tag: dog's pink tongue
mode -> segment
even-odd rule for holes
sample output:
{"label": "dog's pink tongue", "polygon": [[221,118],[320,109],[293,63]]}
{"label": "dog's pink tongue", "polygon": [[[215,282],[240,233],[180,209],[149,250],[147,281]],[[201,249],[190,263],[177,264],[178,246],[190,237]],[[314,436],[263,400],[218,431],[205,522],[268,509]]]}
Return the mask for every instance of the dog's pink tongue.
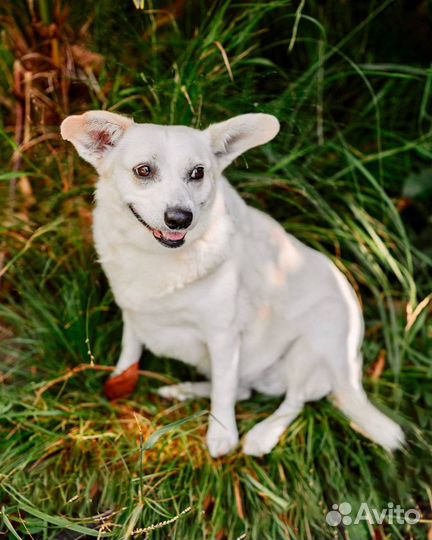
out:
{"label": "dog's pink tongue", "polygon": [[168,240],[172,240],[174,241],[183,239],[186,233],[184,232],[163,232],[162,235],[163,238]]}
{"label": "dog's pink tongue", "polygon": [[176,241],[181,240],[185,237],[186,233],[187,232],[180,232],[176,231],[170,232],[164,232],[154,229],[153,228],[153,233],[155,237],[160,238],[164,238],[162,239]]}

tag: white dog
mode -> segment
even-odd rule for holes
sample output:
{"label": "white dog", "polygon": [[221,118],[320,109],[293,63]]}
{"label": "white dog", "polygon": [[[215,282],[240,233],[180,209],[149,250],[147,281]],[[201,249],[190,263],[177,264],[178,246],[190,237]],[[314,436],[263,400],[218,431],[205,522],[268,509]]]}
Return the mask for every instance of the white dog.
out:
{"label": "white dog", "polygon": [[122,312],[124,325],[121,353],[114,376],[108,383],[107,392],[113,398],[130,392],[136,384],[138,363],[143,344],[156,355],[178,359],[196,367],[210,382],[192,382],[159,388],[159,393],[166,398],[181,399],[210,396],[211,404],[207,441],[211,455],[215,457],[228,453],[239,444],[234,403],[250,396],[252,390],[285,397],[276,412],[255,426],[244,438],[243,451],[257,456],[269,453],[306,402],[332,394],[338,407],[355,422],[362,432],[389,450],[397,448],[403,441],[403,433],[399,426],[380,412],[368,400],[361,384],[363,323],[359,304],[347,280],[328,258],[298,241],[269,216],[247,205],[222,175],[223,170],[239,155],[274,138],[280,129],[278,119],[267,114],[245,114],[211,126],[203,131],[185,127],[134,123],[131,119],[110,112],[90,111],[78,116],[69,116],[60,127],[63,138],[72,142],[79,154],[96,168],[99,174],[94,215],[94,237],[100,260]]}

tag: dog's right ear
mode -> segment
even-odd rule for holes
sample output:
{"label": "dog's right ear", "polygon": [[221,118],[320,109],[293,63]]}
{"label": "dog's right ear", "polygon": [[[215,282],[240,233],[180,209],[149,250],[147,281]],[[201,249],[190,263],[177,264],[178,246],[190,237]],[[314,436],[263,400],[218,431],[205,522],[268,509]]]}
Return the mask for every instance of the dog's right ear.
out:
{"label": "dog's right ear", "polygon": [[279,122],[275,116],[261,113],[250,113],[237,116],[225,121],[210,126],[206,131],[210,138],[210,144],[222,170],[230,164],[237,156],[250,149],[268,142],[276,136],[280,128]]}
{"label": "dog's right ear", "polygon": [[89,111],[80,115],[69,116],[61,123],[61,134],[64,139],[70,141],[74,146],[81,157],[97,168],[108,151],[115,147],[125,132],[134,124],[133,120],[123,116],[105,111]]}

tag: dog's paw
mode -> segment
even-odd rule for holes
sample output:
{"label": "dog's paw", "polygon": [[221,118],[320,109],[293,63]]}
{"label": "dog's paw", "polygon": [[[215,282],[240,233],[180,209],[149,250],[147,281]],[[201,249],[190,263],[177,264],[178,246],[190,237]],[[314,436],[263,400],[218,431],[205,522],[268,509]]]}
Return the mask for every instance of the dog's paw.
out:
{"label": "dog's paw", "polygon": [[210,454],[213,458],[216,458],[227,454],[236,448],[239,440],[238,435],[237,426],[233,426],[227,427],[213,419],[210,420],[207,436],[207,443]]}
{"label": "dog's paw", "polygon": [[139,364],[135,363],[126,370],[120,374],[111,376],[106,382],[104,386],[104,391],[107,398],[111,400],[129,396],[133,393],[137,385],[139,377]]}
{"label": "dog's paw", "polygon": [[157,393],[162,397],[169,400],[181,401],[185,401],[193,397],[192,393],[188,387],[188,383],[179,383],[181,384],[168,385],[158,388]]}
{"label": "dog's paw", "polygon": [[243,442],[243,452],[248,455],[259,457],[271,452],[278,442],[281,434],[274,426],[269,425],[264,421],[254,426],[245,436]]}

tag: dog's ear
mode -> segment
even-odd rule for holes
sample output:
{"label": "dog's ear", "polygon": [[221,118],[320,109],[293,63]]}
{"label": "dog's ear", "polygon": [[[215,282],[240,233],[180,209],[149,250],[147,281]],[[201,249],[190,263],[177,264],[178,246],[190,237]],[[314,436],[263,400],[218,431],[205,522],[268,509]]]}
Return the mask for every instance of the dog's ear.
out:
{"label": "dog's ear", "polygon": [[105,111],[89,111],[80,115],[69,116],[61,123],[61,134],[64,139],[70,141],[74,146],[81,157],[97,168],[103,158],[109,150],[116,146],[126,130],[130,128],[133,124],[133,120],[123,116]]}
{"label": "dog's ear", "polygon": [[252,148],[266,143],[274,138],[280,130],[280,124],[276,117],[267,114],[259,113],[251,113],[234,117],[226,121],[212,125],[206,130],[210,136],[211,146],[214,153],[218,159],[222,170],[226,167],[238,156],[244,152]]}

